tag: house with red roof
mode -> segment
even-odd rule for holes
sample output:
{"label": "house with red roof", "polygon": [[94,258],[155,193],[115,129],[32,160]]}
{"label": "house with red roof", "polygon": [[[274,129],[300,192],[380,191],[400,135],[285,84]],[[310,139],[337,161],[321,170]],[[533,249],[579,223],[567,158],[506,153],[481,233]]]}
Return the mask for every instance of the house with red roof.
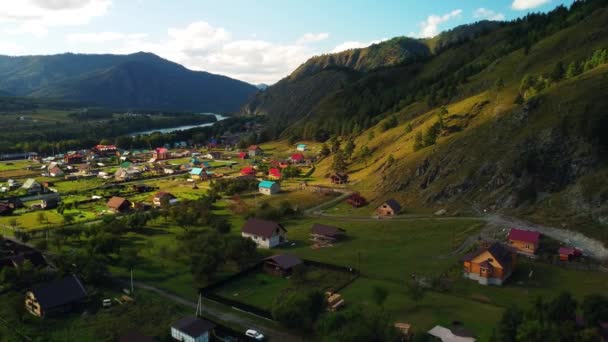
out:
{"label": "house with red roof", "polygon": [[169,158],[169,151],[168,149],[163,147],[158,147],[160,148],[156,148],[153,153],[153,158],[157,160],[164,160]]}
{"label": "house with red roof", "polygon": [[521,229],[513,228],[508,235],[508,239],[510,246],[514,248],[519,252],[526,254],[534,254],[538,248],[541,234],[539,232]]}
{"label": "house with red roof", "polygon": [[301,153],[293,153],[290,158],[290,161],[294,163],[300,163],[304,162],[304,155]]}
{"label": "house with red roof", "polygon": [[273,180],[277,180],[281,179],[281,174],[280,169],[276,168],[270,168],[268,174],[268,178]]}
{"label": "house with red roof", "polygon": [[238,153],[238,158],[241,159],[245,159],[249,158],[249,157],[248,153],[244,152],[243,153],[242,151]]}
{"label": "house with red roof", "polygon": [[256,175],[256,171],[253,167],[249,166],[245,167],[243,167],[240,172],[240,175],[243,176],[254,176]]}
{"label": "house with red roof", "polygon": [[63,160],[64,158],[64,163],[69,164],[79,164],[83,162],[84,157],[82,154],[78,153],[71,153],[73,154],[68,154],[64,155]]}
{"label": "house with red roof", "polygon": [[579,249],[571,247],[560,247],[558,253],[559,253],[560,261],[572,261],[581,256],[582,256],[582,252]]}
{"label": "house with red roof", "polygon": [[257,145],[250,145],[248,149],[248,153],[249,157],[253,157],[262,155],[263,154],[263,150]]}

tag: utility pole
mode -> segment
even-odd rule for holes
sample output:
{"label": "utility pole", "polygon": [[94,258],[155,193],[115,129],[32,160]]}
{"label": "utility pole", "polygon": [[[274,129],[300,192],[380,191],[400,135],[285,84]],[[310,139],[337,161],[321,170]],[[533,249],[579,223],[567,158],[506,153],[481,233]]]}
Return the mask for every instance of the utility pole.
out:
{"label": "utility pole", "polygon": [[130,278],[131,282],[130,280],[131,290],[131,296],[135,295],[134,294],[133,276],[133,270],[131,267],[130,274]]}
{"label": "utility pole", "polygon": [[201,317],[202,315],[202,295],[199,291],[199,295],[197,303],[196,314],[194,314],[198,317]]}

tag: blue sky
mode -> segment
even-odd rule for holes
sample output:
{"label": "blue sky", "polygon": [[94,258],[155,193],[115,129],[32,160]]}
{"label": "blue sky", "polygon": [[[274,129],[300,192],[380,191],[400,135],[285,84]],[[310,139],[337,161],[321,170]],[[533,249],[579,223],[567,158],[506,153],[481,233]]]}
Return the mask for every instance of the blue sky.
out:
{"label": "blue sky", "polygon": [[484,19],[495,20],[510,20],[532,12],[547,11],[560,4],[570,5],[573,0],[431,0],[424,1],[404,0],[337,0],[331,1],[259,0],[44,0],[0,0],[0,54],[14,55],[33,54],[50,54],[66,52],[97,53],[128,53],[140,51],[149,51],[193,69],[223,74],[253,83],[273,83],[287,75],[300,64],[315,55],[366,46],[378,41],[397,36],[430,37],[455,26]]}

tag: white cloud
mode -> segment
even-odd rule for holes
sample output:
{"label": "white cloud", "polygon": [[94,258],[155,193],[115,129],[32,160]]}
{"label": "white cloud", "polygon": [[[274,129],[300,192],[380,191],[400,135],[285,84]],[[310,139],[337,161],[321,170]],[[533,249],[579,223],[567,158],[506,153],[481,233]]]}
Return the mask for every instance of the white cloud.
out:
{"label": "white cloud", "polygon": [[[215,27],[205,22],[199,21],[183,27],[168,28],[165,39],[153,39],[149,37],[141,37],[128,40],[128,35],[112,34],[106,37],[119,39],[113,43],[116,47],[109,52],[122,54],[143,51],[152,52],[164,58],[174,61],[194,70],[201,70],[221,74],[243,80],[252,83],[273,83],[287,75],[313,55],[321,53],[314,43],[325,39],[330,35],[325,33],[311,34],[306,34],[294,41],[281,44],[267,41],[253,37],[249,39],[234,39],[229,31],[223,28]],[[100,45],[99,50],[88,52],[105,52]]]}
{"label": "white cloud", "polygon": [[439,25],[459,16],[463,13],[461,9],[457,9],[445,14],[440,16],[436,15],[432,15],[428,16],[426,20],[420,23],[420,33],[412,35],[421,38],[428,38],[436,36],[439,32]]}
{"label": "white cloud", "polygon": [[316,34],[312,33],[307,33],[297,40],[297,44],[302,44],[316,42],[328,39],[329,37],[329,33],[323,32],[325,33],[320,33]]}
{"label": "white cloud", "polygon": [[6,41],[0,41],[0,54],[5,55],[14,56],[21,55],[25,53],[25,49],[21,46],[14,42]]}
{"label": "white cloud", "polygon": [[67,36],[68,42],[73,43],[84,43],[97,44],[110,42],[114,41],[129,40],[138,40],[146,38],[148,34],[142,33],[138,33],[128,34],[117,32],[108,31],[106,32],[78,33],[71,34]]}
{"label": "white cloud", "polygon": [[549,3],[551,0],[513,0],[511,7],[516,10],[526,10],[538,7],[545,4]]}
{"label": "white cloud", "polygon": [[342,43],[338,45],[330,52],[335,53],[336,53],[352,49],[355,49],[367,47],[373,44],[376,44],[386,40],[386,38],[381,38],[383,39],[376,40],[369,42],[349,41]]}
{"label": "white cloud", "polygon": [[479,8],[474,11],[474,18],[491,20],[494,21],[501,21],[505,19],[505,18],[504,14],[496,12],[492,10],[484,8]]}
{"label": "white cloud", "polygon": [[29,34],[38,37],[43,37],[47,35],[50,28],[54,27],[75,26],[83,25],[89,23],[92,18],[104,15],[112,4],[112,0],[21,0],[17,1],[11,1],[10,5],[5,4],[0,7],[0,24],[8,24],[12,27],[3,30],[5,33],[14,34]]}

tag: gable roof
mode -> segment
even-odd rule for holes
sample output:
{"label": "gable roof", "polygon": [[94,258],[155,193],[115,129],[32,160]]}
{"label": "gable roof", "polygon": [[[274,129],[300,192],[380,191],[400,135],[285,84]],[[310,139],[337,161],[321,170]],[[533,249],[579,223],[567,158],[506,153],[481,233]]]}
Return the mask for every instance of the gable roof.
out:
{"label": "gable roof", "polygon": [[242,232],[253,235],[267,238],[271,238],[277,230],[281,230],[285,231],[285,228],[280,224],[276,222],[254,218],[249,218],[242,228]]}
{"label": "gable roof", "polygon": [[291,156],[291,160],[294,160],[299,161],[304,159],[304,155],[301,153],[293,153]]}
{"label": "gable roof", "polygon": [[71,275],[48,283],[41,284],[34,287],[31,290],[43,310],[47,310],[84,299],[88,293],[76,275]]}
{"label": "gable roof", "polygon": [[23,183],[22,188],[27,189],[29,189],[37,185],[39,186],[39,184],[35,179],[31,178],[29,178]]}
{"label": "gable roof", "polygon": [[281,173],[279,169],[277,168],[270,168],[269,171],[269,175],[275,176],[276,177],[280,177],[281,175]]}
{"label": "gable roof", "polygon": [[190,172],[191,175],[198,175],[202,174],[204,170],[202,168],[196,167],[194,168],[192,168],[192,170]]}
{"label": "gable roof", "polygon": [[109,208],[116,209],[120,209],[121,207],[130,202],[126,199],[121,197],[114,196],[108,201],[107,205]]}
{"label": "gable roof", "polygon": [[271,188],[277,182],[265,180],[259,183],[259,188]]}
{"label": "gable roof", "polygon": [[486,251],[490,253],[497,262],[504,267],[508,267],[511,266],[513,260],[512,259],[513,250],[510,248],[498,242],[495,242],[487,248],[484,248],[472,253],[467,254],[463,258],[464,261],[470,261],[482,253]]}
{"label": "gable roof", "polygon": [[261,151],[261,148],[257,145],[250,145],[248,148],[248,150],[256,150],[260,149]]}
{"label": "gable roof", "polygon": [[330,237],[342,236],[345,235],[345,231],[343,229],[336,227],[319,224],[314,224],[311,230],[313,234],[321,235],[325,236]]}
{"label": "gable roof", "polygon": [[157,153],[168,153],[168,149],[164,147],[158,147],[160,148],[156,148],[155,151]]}
{"label": "gable roof", "polygon": [[169,198],[174,198],[176,197],[172,194],[168,192],[163,191],[159,191],[161,192],[156,193],[154,197],[157,198],[161,198],[167,196],[171,197]]}
{"label": "gable roof", "polygon": [[508,239],[511,240],[522,241],[537,244],[539,240],[540,236],[540,233],[535,231],[525,230],[516,228],[512,228],[509,234]]}
{"label": "gable roof", "polygon": [[393,209],[393,211],[397,212],[401,211],[401,207],[399,203],[394,199],[390,199],[383,203],[389,206],[389,207]]}
{"label": "gable roof", "polygon": [[215,327],[213,323],[194,316],[187,316],[183,318],[172,324],[172,327],[190,336],[195,338],[200,336],[207,332]]}
{"label": "gable roof", "polygon": [[284,270],[287,270],[300,264],[302,264],[302,260],[291,254],[285,253],[286,254],[275,255],[265,259],[263,260],[267,261],[271,261],[278,267]]}
{"label": "gable roof", "polygon": [[243,167],[240,172],[242,174],[250,174],[255,173],[255,169],[253,167],[247,166],[248,167]]}

